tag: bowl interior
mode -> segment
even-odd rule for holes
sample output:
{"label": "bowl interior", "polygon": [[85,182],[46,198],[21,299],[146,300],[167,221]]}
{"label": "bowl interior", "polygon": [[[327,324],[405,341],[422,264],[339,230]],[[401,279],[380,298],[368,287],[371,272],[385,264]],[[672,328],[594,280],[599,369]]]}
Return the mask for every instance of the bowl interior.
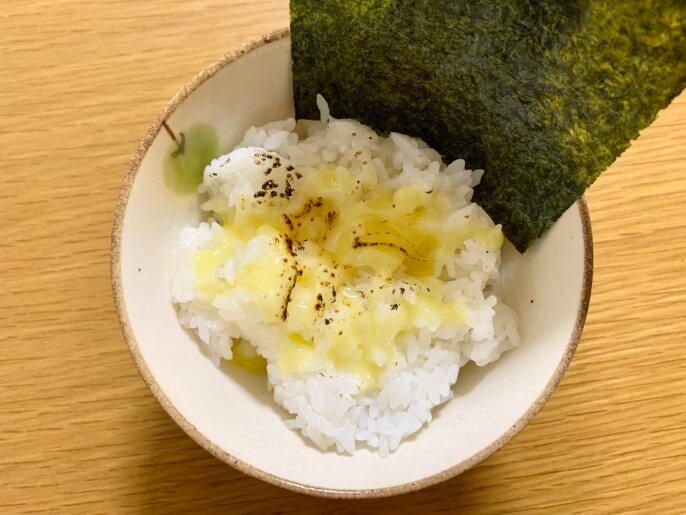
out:
{"label": "bowl interior", "polygon": [[[162,169],[163,156],[172,143],[166,131],[150,133],[151,142],[135,176],[124,187],[131,187],[127,204],[123,194],[115,237],[113,277],[119,312],[126,338],[143,376],[167,411],[192,437],[222,459],[253,475],[293,488],[322,494],[355,495],[379,495],[414,489],[449,477],[471,466],[503,444],[533,416],[559,380],[572,354],[585,313],[590,282],[587,217],[583,204],[573,205],[544,237],[522,256],[508,244],[504,252],[502,296],[519,314],[522,345],[489,367],[468,366],[460,372],[453,399],[435,412],[434,422],[385,460],[363,449],[352,457],[319,451],[283,424],[286,414],[272,402],[264,377],[251,375],[231,366],[214,367],[192,335],[180,328],[170,298],[172,255],[181,227],[200,221],[195,195],[178,195],[165,186]],[[198,123],[210,124],[216,130],[221,154],[240,141],[246,128],[293,115],[290,63],[290,41],[285,35],[274,41],[260,45],[236,59],[226,58],[214,75],[195,81],[201,84],[177,105],[167,122],[171,130],[181,132]]]}

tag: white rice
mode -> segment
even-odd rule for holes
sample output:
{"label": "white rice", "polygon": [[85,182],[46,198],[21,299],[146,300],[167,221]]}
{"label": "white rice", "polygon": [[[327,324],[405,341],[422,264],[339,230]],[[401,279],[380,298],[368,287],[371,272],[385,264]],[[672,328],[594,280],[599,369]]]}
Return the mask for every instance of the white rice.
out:
{"label": "white rice", "polygon": [[[451,263],[433,274],[448,282],[447,300],[461,299],[467,307],[467,322],[459,326],[426,327],[401,336],[396,342],[400,357],[381,377],[376,388],[364,392],[358,377],[331,369],[317,373],[282,374],[276,360],[275,340],[277,328],[261,319],[249,297],[239,292],[207,302],[194,292],[192,257],[196,250],[206,248],[222,236],[222,228],[212,217],[212,211],[221,211],[252,199],[264,177],[253,156],[265,151],[278,156],[304,175],[339,166],[356,173],[371,164],[380,182],[396,189],[411,184],[448,191],[459,201],[454,219],[467,217],[494,226],[485,212],[469,200],[483,172],[466,170],[464,160],[457,160],[446,166],[439,155],[421,140],[394,133],[385,139],[357,121],[331,119],[327,104],[318,96],[322,121],[295,121],[290,119],[250,128],[232,154],[231,166],[227,155],[213,160],[205,170],[200,192],[207,199],[203,207],[208,213],[208,221],[182,231],[176,257],[177,266],[172,287],[173,302],[178,305],[180,324],[195,331],[217,364],[222,359],[231,359],[233,339],[248,339],[267,360],[267,380],[276,402],[292,416],[285,424],[299,431],[321,449],[335,448],[339,453],[351,453],[358,447],[367,446],[385,457],[405,439],[432,421],[432,408],[450,399],[459,368],[471,360],[481,367],[495,360],[504,352],[518,344],[515,314],[492,293],[492,287],[498,277],[499,251],[488,250],[476,239],[466,241]],[[253,242],[226,263],[220,273],[228,277],[262,250]],[[412,304],[414,292],[408,288],[403,295]],[[283,167],[271,177],[278,182]]]}

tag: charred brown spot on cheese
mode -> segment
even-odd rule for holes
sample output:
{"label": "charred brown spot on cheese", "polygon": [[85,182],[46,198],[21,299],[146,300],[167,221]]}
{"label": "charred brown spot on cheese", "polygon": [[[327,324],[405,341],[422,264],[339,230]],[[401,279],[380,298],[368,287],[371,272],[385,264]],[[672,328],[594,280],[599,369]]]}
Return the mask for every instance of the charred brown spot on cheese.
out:
{"label": "charred brown spot on cheese", "polygon": [[282,217],[285,223],[289,229],[290,231],[294,231],[294,227],[291,218],[286,214],[282,214]]}
{"label": "charred brown spot on cheese", "polygon": [[397,249],[404,254],[408,256],[410,255],[406,249],[401,246],[397,244],[392,242],[374,241],[362,241],[359,237],[355,237],[353,241],[353,248],[368,247],[384,246]]}
{"label": "charred brown spot on cheese", "polygon": [[283,306],[281,314],[281,319],[285,322],[288,318],[288,308],[291,301],[292,293],[297,283],[298,278],[301,274],[301,270],[294,264],[292,268],[293,274],[292,273],[291,281],[287,289]]}

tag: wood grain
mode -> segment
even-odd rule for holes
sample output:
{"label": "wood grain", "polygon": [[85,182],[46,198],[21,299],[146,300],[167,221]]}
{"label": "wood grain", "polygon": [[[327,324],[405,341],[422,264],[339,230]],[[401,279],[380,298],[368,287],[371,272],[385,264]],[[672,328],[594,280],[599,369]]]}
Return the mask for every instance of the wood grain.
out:
{"label": "wood grain", "polygon": [[468,473],[425,491],[388,499],[343,502],[312,498],[282,490],[244,476],[214,459],[184,435],[157,404],[138,375],[123,342],[113,310],[109,285],[108,252],[112,216],[120,182],[136,145],[159,110],[181,85],[220,54],[252,37],[287,24],[287,0],[121,1],[13,1],[3,3],[0,18],[0,327],[0,511],[142,513],[208,511],[243,513],[286,512],[432,512],[497,513],[526,512],[613,513],[623,512],[678,513],[686,510],[686,94],[679,97],[588,192],[596,246],[595,282],[587,326],[576,356],[559,389],[533,422],[506,447]]}

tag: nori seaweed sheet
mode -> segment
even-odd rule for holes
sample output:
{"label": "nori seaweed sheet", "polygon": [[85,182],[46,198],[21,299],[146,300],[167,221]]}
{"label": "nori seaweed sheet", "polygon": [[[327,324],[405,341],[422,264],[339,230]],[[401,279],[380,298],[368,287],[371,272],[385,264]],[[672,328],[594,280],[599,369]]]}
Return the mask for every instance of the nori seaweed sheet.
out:
{"label": "nori seaweed sheet", "polygon": [[621,153],[686,84],[686,0],[627,0],[621,1],[527,0],[291,0],[292,59],[296,116],[304,118],[318,118],[315,97],[319,92],[329,101],[333,116],[355,118],[384,133],[391,130],[421,137],[448,159],[465,158],[469,166],[487,170],[474,198],[504,230],[506,235],[521,252],[545,231]]}

